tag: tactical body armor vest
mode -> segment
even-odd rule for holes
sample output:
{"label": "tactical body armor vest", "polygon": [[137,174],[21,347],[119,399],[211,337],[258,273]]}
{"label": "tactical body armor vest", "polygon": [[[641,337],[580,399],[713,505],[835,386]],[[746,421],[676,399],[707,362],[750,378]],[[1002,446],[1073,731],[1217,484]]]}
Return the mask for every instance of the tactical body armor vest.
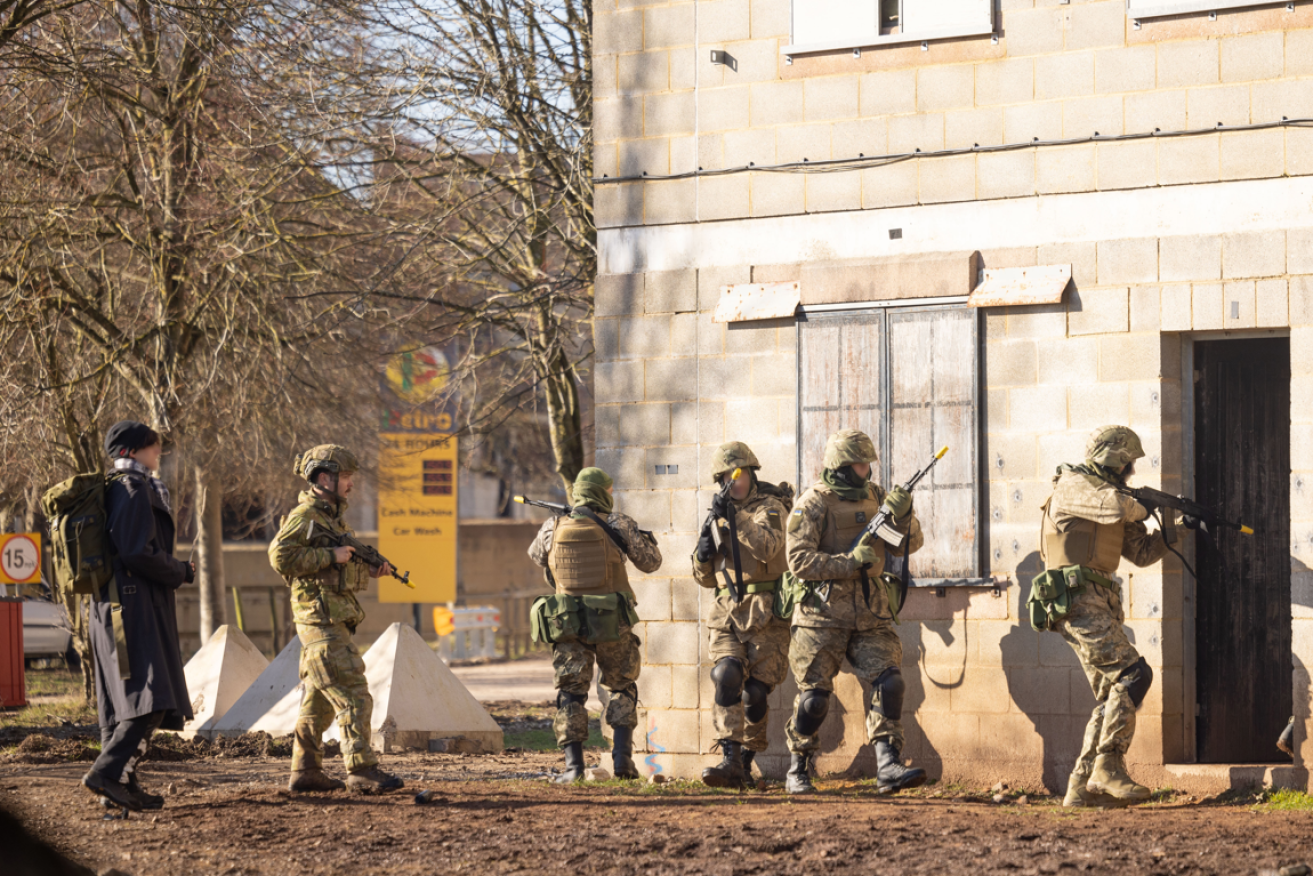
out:
{"label": "tactical body armor vest", "polygon": [[[845,501],[833,492],[825,491],[821,493],[826,508],[825,529],[819,541],[818,550],[830,554],[847,554],[856,538],[879,511],[882,503],[871,496],[859,502]],[[883,555],[866,571],[870,578],[878,577],[883,571],[884,560]],[[861,571],[855,568],[847,579],[861,579]]]}
{"label": "tactical body armor vest", "polygon": [[548,567],[556,584],[557,594],[592,595],[620,592],[632,594],[627,575],[625,555],[598,524],[585,517],[556,517],[553,529],[552,545],[548,557]]}
{"label": "tactical body armor vest", "polygon": [[1076,518],[1067,523],[1067,529],[1061,530],[1049,514],[1051,499],[1044,504],[1041,539],[1041,555],[1046,569],[1054,570],[1076,565],[1084,566],[1109,576],[1119,567],[1124,538],[1125,522],[1102,524],[1089,520]]}

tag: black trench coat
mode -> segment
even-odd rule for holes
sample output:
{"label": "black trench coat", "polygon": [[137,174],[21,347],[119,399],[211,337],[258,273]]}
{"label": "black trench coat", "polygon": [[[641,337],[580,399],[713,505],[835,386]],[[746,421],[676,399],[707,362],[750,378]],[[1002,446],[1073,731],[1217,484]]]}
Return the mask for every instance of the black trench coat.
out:
{"label": "black trench coat", "polygon": [[106,489],[106,506],[110,538],[114,553],[113,566],[119,590],[130,671],[130,679],[121,680],[107,586],[92,606],[91,638],[96,660],[96,686],[100,723],[104,727],[159,711],[166,712],[160,729],[179,730],[193,717],[180,651],[176,609],[176,589],[192,577],[187,564],[173,557],[175,530],[173,518],[160,496],[143,475],[132,473],[116,478]]}

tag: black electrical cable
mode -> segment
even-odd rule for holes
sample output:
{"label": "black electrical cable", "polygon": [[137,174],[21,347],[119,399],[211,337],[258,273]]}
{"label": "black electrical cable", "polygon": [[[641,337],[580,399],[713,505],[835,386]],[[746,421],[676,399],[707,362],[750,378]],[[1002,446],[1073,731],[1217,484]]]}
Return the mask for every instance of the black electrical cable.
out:
{"label": "black electrical cable", "polygon": [[631,182],[666,181],[733,175],[748,172],[775,173],[815,173],[838,172],[897,163],[911,159],[955,156],[1013,151],[1030,148],[1193,136],[1222,132],[1263,130],[1277,128],[1313,126],[1313,118],[1290,119],[1283,117],[1280,121],[1234,125],[1219,124],[1211,128],[1145,132],[1106,136],[1096,133],[1087,137],[1051,140],[1039,140],[990,146],[938,150],[925,152],[918,150],[913,152],[839,159],[807,160],[770,165],[750,164],[743,166],[660,175],[643,174],[612,177],[606,175],[593,179],[594,184],[614,184]]}

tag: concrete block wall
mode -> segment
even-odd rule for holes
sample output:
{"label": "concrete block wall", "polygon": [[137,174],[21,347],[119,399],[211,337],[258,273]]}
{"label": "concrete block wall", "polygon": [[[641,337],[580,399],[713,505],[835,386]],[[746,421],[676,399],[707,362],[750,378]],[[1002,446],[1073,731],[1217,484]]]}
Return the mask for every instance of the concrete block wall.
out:
{"label": "concrete block wall", "polygon": [[[998,15],[999,43],[985,37],[900,46],[795,57],[790,65],[778,52],[788,41],[790,0],[711,0],[707,3],[600,0],[595,6],[595,167],[597,176],[661,175],[746,166],[1065,139],[1260,123],[1313,116],[1313,7],[1245,9],[1143,22],[1133,29],[1122,0],[1100,0],[1069,6],[1026,0],[1005,3]],[[596,198],[598,227],[675,223],[1259,178],[1313,173],[1313,130],[1294,127],[916,159],[835,174],[744,173],[699,179],[598,184]],[[727,50],[735,64],[711,65],[710,49]]]}

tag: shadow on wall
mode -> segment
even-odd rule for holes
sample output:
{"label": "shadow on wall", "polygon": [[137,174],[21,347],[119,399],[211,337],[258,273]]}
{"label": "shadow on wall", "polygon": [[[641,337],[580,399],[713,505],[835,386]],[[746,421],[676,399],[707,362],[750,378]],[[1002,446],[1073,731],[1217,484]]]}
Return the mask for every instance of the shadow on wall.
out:
{"label": "shadow on wall", "polygon": [[1041,740],[1043,755],[1043,784],[1050,793],[1065,793],[1067,779],[1079,753],[1086,725],[1096,703],[1074,651],[1057,632],[1036,632],[1030,625],[1028,606],[1032,579],[1044,569],[1039,552],[1033,551],[1015,568],[1017,624],[1000,640],[1000,657],[1012,702],[1030,720]]}
{"label": "shadow on wall", "polygon": [[[952,620],[921,621],[905,621],[900,629],[904,647],[903,672],[906,685],[903,713],[903,722],[906,741],[905,759],[910,757],[916,766],[923,768],[932,780],[941,779],[943,771],[942,756],[927,736],[920,720],[920,709],[928,701],[927,683],[936,691],[946,696],[948,691],[962,686],[967,676],[965,631],[963,646],[963,662],[960,668],[927,665],[926,632],[934,633],[945,648],[957,641],[952,629]],[[869,703],[870,691],[868,687],[863,691]]]}

